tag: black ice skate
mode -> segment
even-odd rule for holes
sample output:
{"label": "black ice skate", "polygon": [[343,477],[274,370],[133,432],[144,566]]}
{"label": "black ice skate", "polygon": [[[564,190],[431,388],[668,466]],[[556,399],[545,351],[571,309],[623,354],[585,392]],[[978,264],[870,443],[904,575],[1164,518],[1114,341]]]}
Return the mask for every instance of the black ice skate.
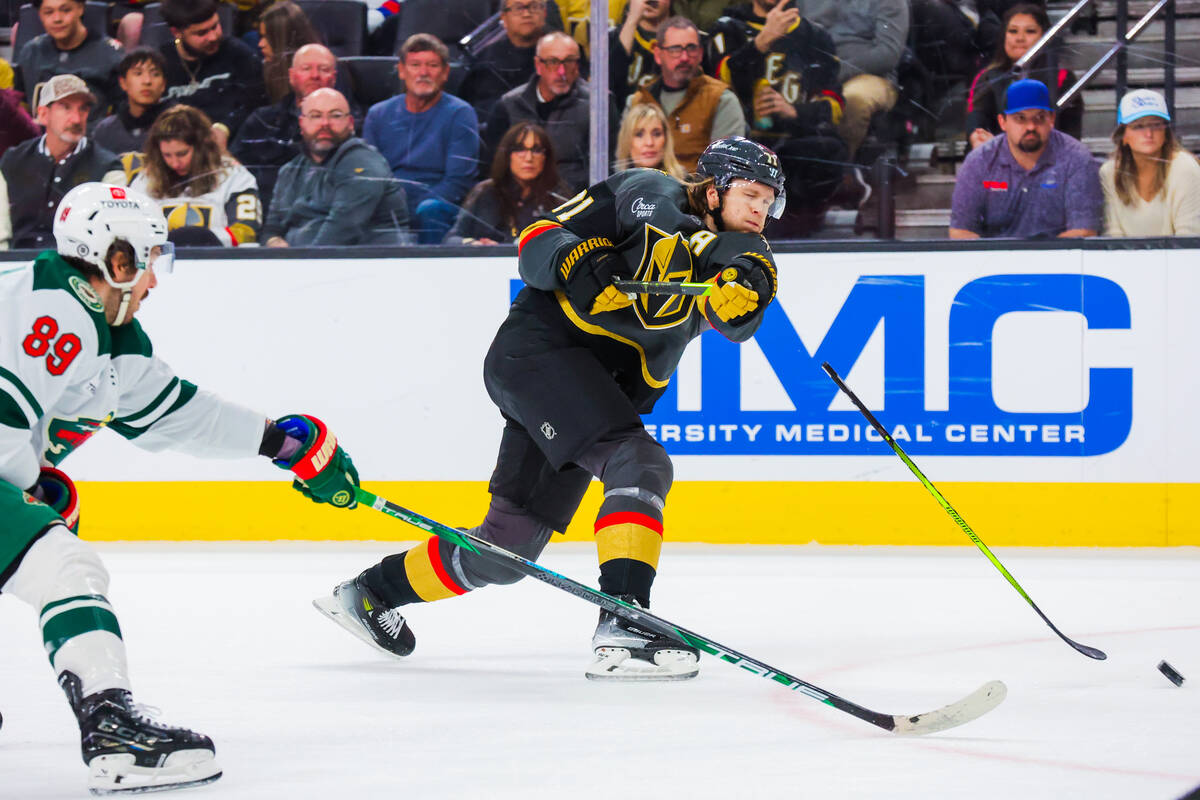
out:
{"label": "black ice skate", "polygon": [[[656,681],[693,679],[698,673],[699,650],[677,640],[665,637],[602,609],[592,643],[596,659],[586,672],[586,678],[593,680]],[[627,603],[641,607],[632,595],[623,595],[618,598]]]}
{"label": "black ice skate", "polygon": [[315,608],[355,636],[373,647],[392,656],[402,657],[411,654],[415,648],[415,637],[398,608],[388,608],[364,585],[361,574],[357,579],[339,584],[328,597],[318,598],[312,602]]}
{"label": "black ice skate", "polygon": [[147,708],[134,704],[128,690],[112,689],[81,697],[81,680],[70,671],[61,673],[59,680],[76,715],[80,727],[82,756],[89,769],[88,789],[95,795],[160,791],[200,785],[217,780],[223,773],[214,759],[215,749],[210,737],[185,729],[167,726],[152,719]]}

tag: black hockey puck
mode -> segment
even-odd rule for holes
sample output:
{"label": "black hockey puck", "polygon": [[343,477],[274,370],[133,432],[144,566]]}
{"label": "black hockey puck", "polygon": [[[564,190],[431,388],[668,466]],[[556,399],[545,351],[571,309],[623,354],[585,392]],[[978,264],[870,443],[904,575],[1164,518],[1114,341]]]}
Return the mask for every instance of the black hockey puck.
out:
{"label": "black hockey puck", "polygon": [[1185,678],[1164,660],[1158,664],[1158,670],[1169,680],[1178,687],[1182,686]]}

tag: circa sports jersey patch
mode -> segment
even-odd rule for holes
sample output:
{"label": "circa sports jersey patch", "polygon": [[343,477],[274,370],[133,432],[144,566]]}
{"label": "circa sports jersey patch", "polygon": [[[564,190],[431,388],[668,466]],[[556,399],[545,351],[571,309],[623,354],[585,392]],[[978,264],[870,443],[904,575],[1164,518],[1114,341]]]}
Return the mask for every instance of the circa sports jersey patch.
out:
{"label": "circa sports jersey patch", "polygon": [[645,202],[643,197],[638,197],[632,201],[631,211],[634,216],[641,219],[649,218],[653,215],[657,207],[655,203],[649,203]]}
{"label": "circa sports jersey patch", "polygon": [[87,281],[78,276],[73,275],[69,277],[68,282],[75,294],[84,304],[88,308],[96,312],[103,312],[104,308],[101,300],[96,292]]}

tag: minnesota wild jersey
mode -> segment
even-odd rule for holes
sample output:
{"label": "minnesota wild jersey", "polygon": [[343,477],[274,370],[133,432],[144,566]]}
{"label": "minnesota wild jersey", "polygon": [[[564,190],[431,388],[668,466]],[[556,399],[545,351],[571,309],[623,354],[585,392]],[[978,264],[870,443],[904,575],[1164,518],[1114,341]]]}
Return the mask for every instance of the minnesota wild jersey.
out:
{"label": "minnesota wild jersey", "polygon": [[711,232],[690,212],[685,188],[679,181],[655,169],[633,169],[620,172],[578,194],[523,231],[519,239],[519,270],[527,286],[514,303],[514,310],[527,310],[543,319],[551,318],[570,331],[574,340],[591,350],[611,372],[642,414],[649,411],[667,386],[688,343],[711,327],[736,343],[752,338],[772,297],[760,298],[758,310],[728,322],[706,319],[693,295],[639,296],[629,308],[595,314],[572,305],[565,294],[561,266],[590,242],[614,246],[627,267],[626,276],[638,280],[684,282],[710,280],[736,259],[767,271],[775,285],[775,266],[769,244],[757,233]]}
{"label": "minnesota wild jersey", "polygon": [[[169,231],[188,226],[207,228],[215,234],[222,245],[229,246],[257,242],[262,225],[262,209],[256,180],[250,172],[240,164],[227,159],[223,165],[218,184],[209,192],[199,195],[184,194],[172,197],[155,198],[167,221]],[[130,187],[149,195],[147,176],[144,169],[133,173]],[[132,170],[126,164],[127,174]]]}
{"label": "minnesota wild jersey", "polygon": [[100,298],[84,276],[53,251],[46,251],[31,264],[0,272],[0,479],[24,490],[35,484],[41,466],[58,464],[100,428],[108,427],[148,451],[175,447],[196,455],[237,457],[257,455],[263,433],[266,416],[223,400],[174,375],[169,366],[153,355],[151,342],[136,320],[121,326],[108,326]]}

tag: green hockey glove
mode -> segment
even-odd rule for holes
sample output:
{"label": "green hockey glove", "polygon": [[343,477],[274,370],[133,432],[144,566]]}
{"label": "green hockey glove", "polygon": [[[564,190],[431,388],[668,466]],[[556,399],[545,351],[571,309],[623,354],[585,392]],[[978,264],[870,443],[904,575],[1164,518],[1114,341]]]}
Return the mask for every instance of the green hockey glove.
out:
{"label": "green hockey glove", "polygon": [[292,486],[316,503],[328,503],[340,508],[354,508],[357,504],[355,489],[359,483],[359,476],[349,456],[338,444],[336,438],[319,419],[307,415],[288,415],[276,421],[275,425],[289,437],[301,441],[300,449],[289,458],[273,458],[273,464],[292,471],[297,477]]}

